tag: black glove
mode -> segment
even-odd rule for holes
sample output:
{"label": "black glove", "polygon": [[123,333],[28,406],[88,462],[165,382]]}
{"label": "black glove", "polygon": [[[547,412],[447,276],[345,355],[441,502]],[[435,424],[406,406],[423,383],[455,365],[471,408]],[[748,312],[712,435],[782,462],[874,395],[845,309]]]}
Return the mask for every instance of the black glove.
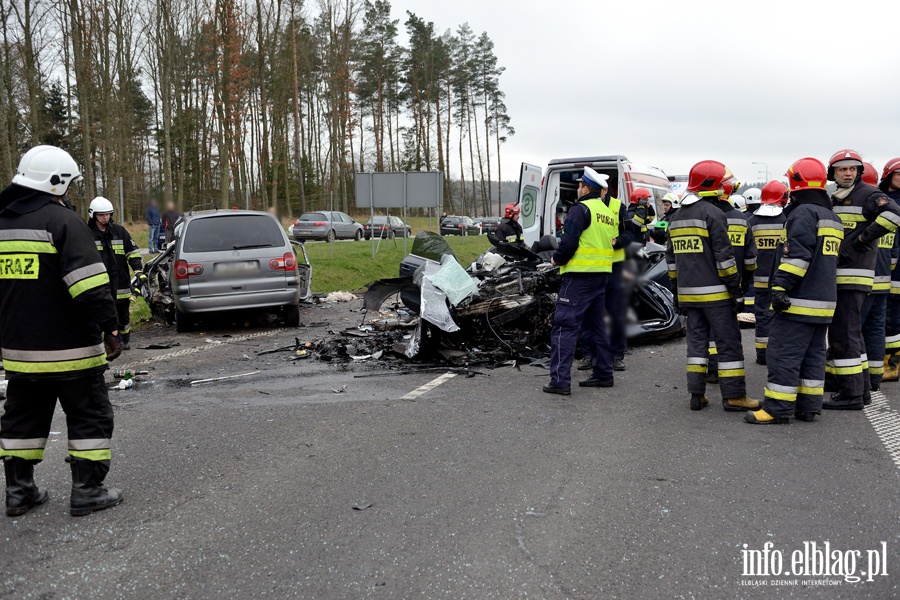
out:
{"label": "black glove", "polygon": [[131,292],[135,295],[141,295],[141,289],[148,284],[148,277],[144,273],[139,271],[135,273],[134,278],[134,286]]}
{"label": "black glove", "polygon": [[775,290],[771,292],[771,303],[773,310],[781,312],[788,310],[791,306],[791,301],[786,291],[780,290]]}
{"label": "black glove", "polygon": [[740,288],[728,290],[730,291],[732,304],[732,309],[736,315],[744,311],[744,304],[743,295],[741,292]]}
{"label": "black glove", "polygon": [[104,335],[104,343],[107,361],[113,361],[121,355],[122,350],[120,341],[117,336],[108,333]]}
{"label": "black glove", "polygon": [[865,252],[870,248],[870,244],[861,240],[861,236],[857,236],[851,241],[851,245],[853,249],[857,252],[861,253]]}

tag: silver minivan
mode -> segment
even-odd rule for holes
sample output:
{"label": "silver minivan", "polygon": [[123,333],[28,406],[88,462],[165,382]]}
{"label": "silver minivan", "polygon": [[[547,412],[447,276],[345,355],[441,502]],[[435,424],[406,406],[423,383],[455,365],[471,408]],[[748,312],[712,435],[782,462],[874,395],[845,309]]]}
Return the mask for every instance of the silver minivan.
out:
{"label": "silver minivan", "polygon": [[278,220],[268,213],[237,210],[214,210],[190,213],[184,216],[177,235],[174,259],[168,275],[174,299],[176,328],[180,332],[189,330],[199,314],[220,311],[244,309],[280,309],[286,326],[297,326],[299,322],[299,301],[309,294],[310,268],[307,260],[299,261],[292,244]]}

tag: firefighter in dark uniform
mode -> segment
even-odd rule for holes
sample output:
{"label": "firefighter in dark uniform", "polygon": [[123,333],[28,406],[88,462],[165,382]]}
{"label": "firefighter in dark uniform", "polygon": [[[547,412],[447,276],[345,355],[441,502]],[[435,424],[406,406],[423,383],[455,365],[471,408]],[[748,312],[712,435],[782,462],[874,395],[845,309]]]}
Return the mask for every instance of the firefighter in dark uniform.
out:
{"label": "firefighter in dark uniform", "polygon": [[818,159],[804,158],[795,162],[787,171],[791,192],[791,203],[785,210],[785,241],[779,244],[776,255],[778,266],[772,275],[771,304],[776,313],[773,319],[768,350],[768,374],[763,409],[745,414],[745,421],[754,424],[787,424],[792,416],[805,421],[813,421],[821,411],[824,389],[826,331],[834,313],[837,299],[836,275],[839,250],[843,236],[843,225],[831,208],[831,202],[825,190],[827,169]]}
{"label": "firefighter in dark uniform", "polygon": [[[864,364],[868,371],[868,377],[864,382],[866,389],[864,396],[864,404],[871,403],[871,392],[880,390],[884,369],[884,364],[882,358],[885,354],[887,305],[891,287],[891,274],[895,260],[893,258],[896,232],[884,234],[878,241],[878,245],[874,281],[871,294],[865,298],[861,313],[862,323],[861,327],[864,344],[864,355],[872,358]],[[862,178],[862,182],[875,187],[878,183],[878,174],[873,165],[864,162]]]}
{"label": "firefighter in dark uniform", "polygon": [[774,313],[771,308],[770,289],[770,278],[775,268],[776,251],[784,228],[785,218],[783,211],[788,199],[788,188],[778,181],[774,180],[767,183],[761,190],[761,205],[748,220],[757,249],[757,268],[753,276],[755,331],[756,363],[762,365],[767,365],[766,359],[770,328]]}
{"label": "firefighter in dark uniform", "polygon": [[107,198],[97,197],[90,203],[88,224],[96,243],[96,247],[102,258],[110,277],[110,288],[115,299],[119,322],[119,332],[123,350],[130,350],[130,307],[133,294],[129,269],[129,264],[141,284],[146,283],[146,276],[142,274],[143,267],[139,249],[126,229],[112,221],[113,205]]}
{"label": "firefighter in dark uniform", "polygon": [[[900,255],[900,235],[895,235],[892,253],[892,264],[891,287],[888,301],[886,335],[886,346],[884,362],[884,373],[882,381],[898,381],[900,377],[900,336],[900,270],[897,266],[897,260]],[[888,161],[883,170],[882,177],[878,187],[895,202],[900,203],[900,157]]]}
{"label": "firefighter in dark uniform", "polygon": [[520,214],[520,209],[518,205],[511,203],[505,206],[504,217],[493,233],[489,236],[489,240],[494,246],[504,243],[523,245],[522,235],[523,229],[519,222]]}
{"label": "firefighter in dark uniform", "polygon": [[649,207],[652,197],[651,192],[644,188],[636,188],[631,194],[629,198],[629,204],[626,213],[626,219],[625,226],[626,230],[630,232],[634,241],[639,243],[643,246],[648,242],[648,226],[652,218],[649,213]]}
{"label": "firefighter in dark uniform", "polygon": [[858,153],[849,149],[836,152],[829,161],[828,178],[837,184],[837,190],[832,196],[834,211],[844,224],[844,242],[841,246],[837,270],[837,306],[828,334],[829,345],[826,366],[826,387],[837,391],[822,404],[824,409],[847,410],[861,410],[864,406],[869,379],[864,373],[867,361],[862,333],[862,310],[866,296],[871,293],[874,280],[878,241],[884,235],[895,231],[900,222],[900,207],[878,189],[862,182],[862,160]]}
{"label": "firefighter in dark uniform", "polygon": [[107,362],[120,354],[116,309],[108,289],[109,277],[86,224],[66,204],[65,196],[72,181],[81,177],[77,165],[67,152],[51,146],[37,146],[23,155],[12,184],[0,193],[0,343],[4,369],[9,380],[4,414],[0,419],[0,455],[3,459],[6,479],[6,513],[16,517],[47,501],[49,495],[34,484],[34,465],[42,460],[57,399],[66,413],[68,436],[68,459],[72,472],[71,515],[79,516],[121,503],[121,491],[105,488],[102,484],[109,469],[113,414],[104,379]]}
{"label": "firefighter in dark uniform", "polygon": [[[738,309],[740,313],[752,308],[747,305],[753,302],[752,296],[748,301],[747,292],[752,283],[753,274],[756,268],[756,249],[752,232],[749,227],[748,217],[734,206],[730,199],[734,191],[739,187],[739,183],[732,177],[723,182],[723,192],[716,204],[726,215],[728,227],[728,237],[734,249],[734,256],[741,285],[741,301]],[[715,340],[709,339],[709,359],[707,375],[707,383],[718,383],[718,370],[717,349]]]}
{"label": "firefighter in dark uniform", "polygon": [[708,342],[712,338],[716,343],[719,360],[718,370],[723,406],[726,411],[756,410],[761,406],[758,401],[747,398],[741,333],[735,316],[740,309],[742,295],[741,282],[734,256],[734,249],[728,235],[728,222],[725,213],[715,205],[723,191],[723,183],[733,175],[721,162],[706,160],[698,163],[691,168],[686,194],[677,213],[670,223],[666,258],[678,308],[687,316],[687,379],[691,410],[699,410],[708,404],[706,389]]}
{"label": "firefighter in dark uniform", "polygon": [[606,176],[597,173],[589,167],[585,167],[583,176],[579,179],[578,202],[569,209],[558,248],[551,259],[551,264],[559,265],[562,277],[551,336],[551,382],[542,389],[547,393],[566,395],[571,393],[571,368],[580,331],[585,331],[593,360],[593,370],[590,378],[578,383],[583,387],[612,387],[614,383],[611,352],[604,322],[605,295],[609,276],[612,270],[617,235],[619,231],[619,216],[601,198],[602,189],[606,187]]}

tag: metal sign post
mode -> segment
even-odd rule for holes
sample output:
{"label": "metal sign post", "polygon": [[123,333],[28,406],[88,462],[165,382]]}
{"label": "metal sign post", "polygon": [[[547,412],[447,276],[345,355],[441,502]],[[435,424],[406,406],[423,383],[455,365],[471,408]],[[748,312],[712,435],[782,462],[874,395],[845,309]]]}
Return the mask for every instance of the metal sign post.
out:
{"label": "metal sign post", "polygon": [[123,225],[125,221],[124,208],[124,198],[123,181],[123,177],[120,176],[118,179],[119,187],[119,223]]}
{"label": "metal sign post", "polygon": [[374,260],[376,251],[375,250],[374,227],[374,174],[370,172],[369,177],[370,217],[370,236],[372,248],[372,259]]}

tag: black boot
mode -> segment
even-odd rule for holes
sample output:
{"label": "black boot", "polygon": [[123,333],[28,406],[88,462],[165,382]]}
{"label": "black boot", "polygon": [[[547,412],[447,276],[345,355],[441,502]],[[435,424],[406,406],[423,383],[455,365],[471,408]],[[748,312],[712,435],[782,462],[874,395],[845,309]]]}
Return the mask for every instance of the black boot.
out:
{"label": "black boot", "polygon": [[831,410],[862,410],[864,407],[864,396],[853,397],[847,396],[841,393],[835,393],[830,396],[830,398],[823,401],[822,409]]}
{"label": "black boot", "polygon": [[71,464],[72,478],[73,482],[70,506],[70,512],[72,516],[82,516],[120,504],[123,499],[123,491],[116,489],[108,489],[102,485],[109,469],[109,461],[94,461],[70,457],[65,460]]}
{"label": "black boot", "polygon": [[123,351],[130,350],[130,332],[121,334],[122,349]]}
{"label": "black boot", "polygon": [[33,476],[35,461],[28,460],[16,457],[7,457],[3,459],[6,479],[6,515],[12,517],[23,515],[35,507],[44,504],[50,498],[47,491],[39,489],[35,484]]}

